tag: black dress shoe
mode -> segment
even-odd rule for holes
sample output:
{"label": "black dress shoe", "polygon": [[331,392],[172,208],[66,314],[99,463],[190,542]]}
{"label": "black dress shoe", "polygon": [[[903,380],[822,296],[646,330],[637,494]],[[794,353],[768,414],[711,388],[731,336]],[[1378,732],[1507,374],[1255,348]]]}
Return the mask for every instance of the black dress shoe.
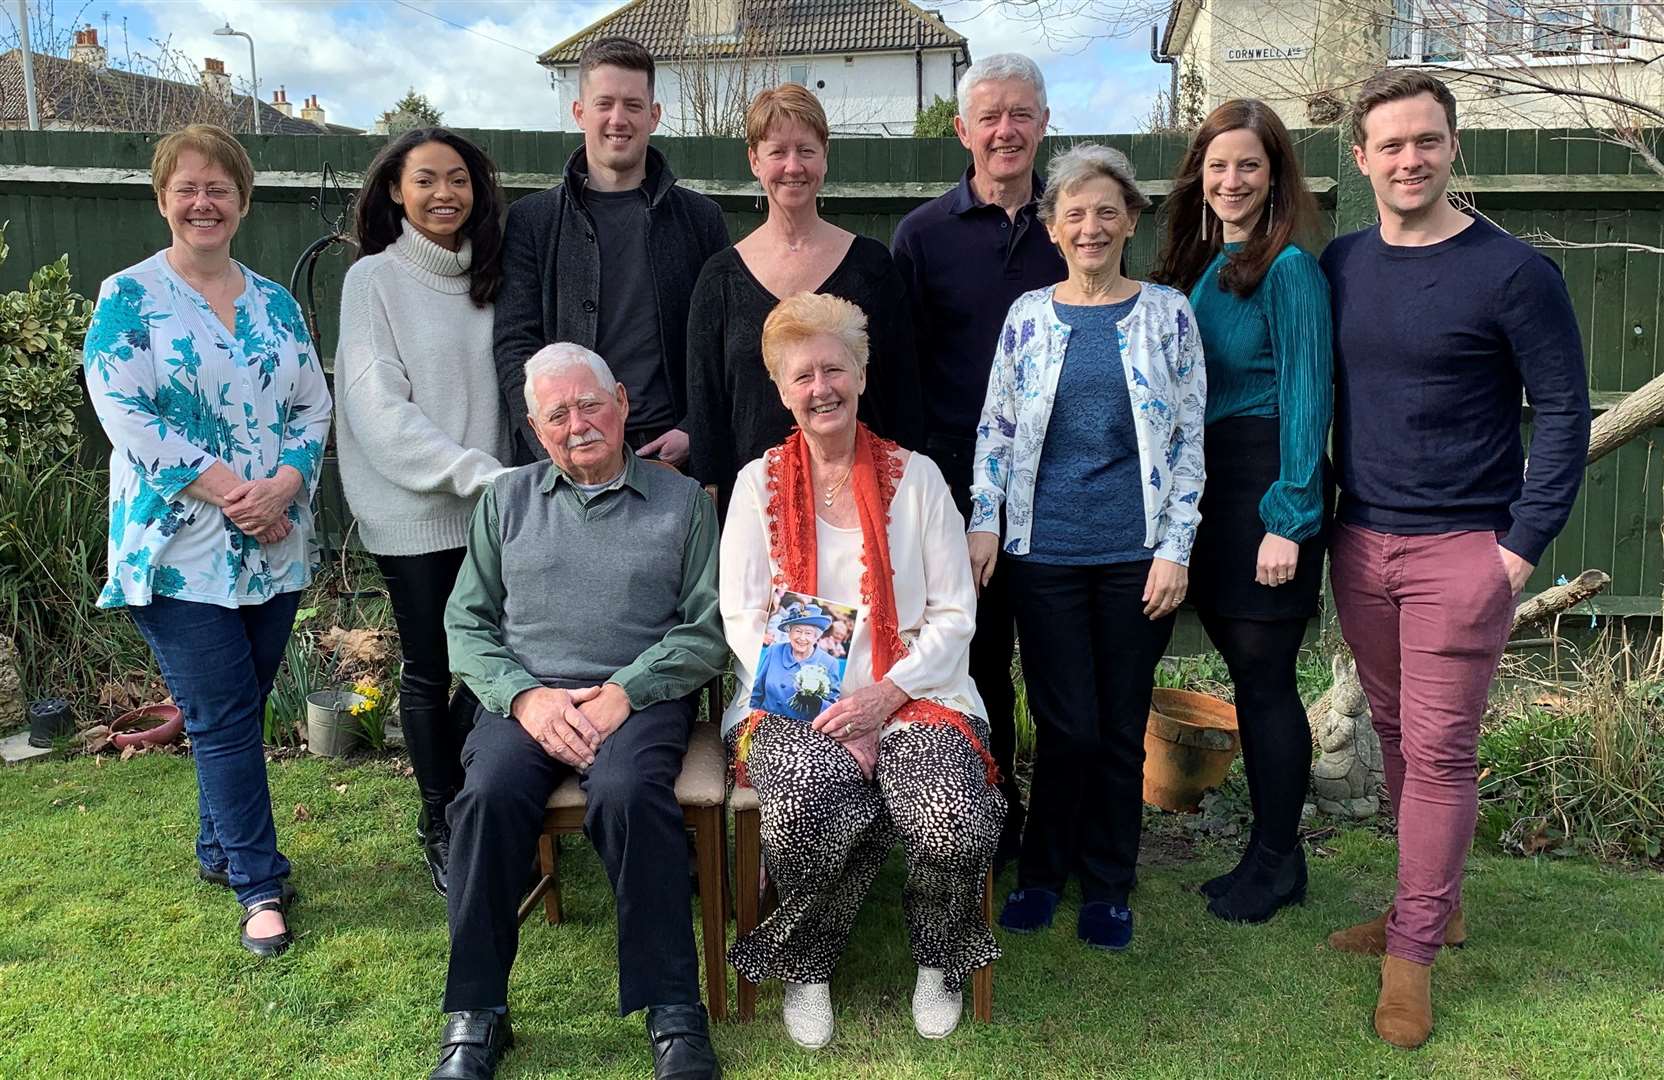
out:
{"label": "black dress shoe", "polygon": [[247,930],[247,924],[256,914],[266,911],[284,911],[284,904],[280,898],[269,898],[248,906],[240,923],[240,940],[243,947],[254,955],[264,958],[278,957],[293,944],[294,938],[285,918],[285,929],[277,935],[257,938],[250,936]]}
{"label": "black dress shoe", "polygon": [[447,879],[449,855],[450,830],[448,824],[441,819],[428,824],[423,843],[424,857],[434,888],[441,897],[447,896]]}
{"label": "black dress shoe", "polygon": [[508,1016],[487,1009],[451,1012],[447,1014],[447,1023],[441,1039],[439,1063],[430,1075],[430,1080],[492,1080],[503,1054],[513,1046],[513,1036]]}
{"label": "black dress shoe", "polygon": [[1258,833],[1253,832],[1236,865],[1226,873],[1204,881],[1199,887],[1199,892],[1205,897],[1211,900],[1224,895],[1248,869],[1253,864],[1259,849]]}
{"label": "black dress shoe", "polygon": [[1226,893],[1210,901],[1208,909],[1211,914],[1228,921],[1243,923],[1262,923],[1269,919],[1285,906],[1304,903],[1308,881],[1303,849],[1297,845],[1292,852],[1279,855],[1264,847],[1259,848],[1253,861]]}
{"label": "black dress shoe", "polygon": [[710,1042],[706,1010],[702,1004],[660,1006],[647,1009],[646,1027],[652,1044],[655,1080],[721,1080],[721,1069]]}
{"label": "black dress shoe", "polygon": [[[227,872],[210,870],[199,866],[199,879],[207,883],[229,888],[231,887]],[[299,900],[299,894],[287,878],[282,877],[280,899],[286,909]]]}

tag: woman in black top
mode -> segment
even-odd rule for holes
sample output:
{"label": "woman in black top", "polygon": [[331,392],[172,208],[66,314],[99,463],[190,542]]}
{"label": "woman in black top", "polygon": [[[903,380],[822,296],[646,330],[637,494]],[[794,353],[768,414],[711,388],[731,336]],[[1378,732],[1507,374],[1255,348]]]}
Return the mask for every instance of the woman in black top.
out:
{"label": "woman in black top", "polygon": [[760,345],[763,321],[782,298],[803,292],[829,293],[855,303],[869,318],[869,383],[859,403],[859,417],[879,434],[910,447],[921,445],[922,414],[914,339],[902,281],[884,245],[835,226],[817,216],[816,201],[825,179],[829,128],[820,102],[803,86],[788,84],[761,92],[747,110],[748,161],[769,203],[764,223],[737,244],[714,255],[706,263],[691,295],[688,331],[688,433],[691,445],[689,472],[702,482],[716,485],[723,508],[740,467],[784,440],[794,424],[763,364]]}

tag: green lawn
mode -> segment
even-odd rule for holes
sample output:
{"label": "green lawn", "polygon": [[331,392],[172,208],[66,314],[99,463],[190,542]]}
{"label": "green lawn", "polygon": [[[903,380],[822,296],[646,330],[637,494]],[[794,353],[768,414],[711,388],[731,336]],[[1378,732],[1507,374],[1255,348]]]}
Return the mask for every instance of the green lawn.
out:
{"label": "green lawn", "polygon": [[[1153,842],[1136,903],[1138,939],[1126,955],[1090,954],[1073,939],[1071,905],[1048,936],[1001,938],[1008,955],[996,967],[994,1024],[965,1023],[948,1041],[928,1044],[913,1033],[907,1007],[913,977],[899,914],[900,861],[881,876],[834,986],[839,1032],[828,1050],[808,1054],[788,1042],[779,1021],[779,987],[765,987],[753,1026],[717,1025],[714,1037],[730,1077],[1412,1077],[1664,1077],[1664,879],[1574,861],[1475,855],[1467,882],[1470,947],[1441,959],[1435,975],[1436,1034],[1420,1053],[1395,1052],[1372,1036],[1376,965],[1320,947],[1326,931],[1377,910],[1391,891],[1392,844],[1365,829],[1328,839],[1312,866],[1311,901],[1261,927],[1227,927],[1206,915],[1192,884],[1223,867],[1224,850],[1189,859],[1186,841]],[[388,760],[346,765],[291,759],[271,768],[282,845],[296,865],[298,946],[282,959],[261,964],[237,947],[235,900],[193,878],[194,783],[188,759],[148,754],[126,762],[79,759],[0,770],[0,1077],[421,1077],[431,1068],[446,947],[443,905],[427,885],[413,838],[414,784]],[[527,925],[511,994],[519,1045],[506,1061],[503,1077],[648,1075],[641,1019],[616,1017],[611,903],[594,854],[568,840],[565,926]]]}

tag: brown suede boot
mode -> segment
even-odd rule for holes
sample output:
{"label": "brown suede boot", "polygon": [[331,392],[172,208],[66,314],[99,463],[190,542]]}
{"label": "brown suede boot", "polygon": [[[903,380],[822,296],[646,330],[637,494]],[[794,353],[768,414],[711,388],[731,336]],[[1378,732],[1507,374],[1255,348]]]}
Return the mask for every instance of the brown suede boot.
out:
{"label": "brown suede boot", "polygon": [[1374,1026],[1378,1035],[1389,1044],[1405,1049],[1417,1049],[1429,1038],[1433,1025],[1430,985],[1431,965],[1424,965],[1388,954],[1383,962],[1379,1000],[1374,1016]]}
{"label": "brown suede boot", "polygon": [[[1390,904],[1387,911],[1374,919],[1332,933],[1327,940],[1328,945],[1335,950],[1363,955],[1384,956],[1386,952],[1386,924],[1394,908]],[[1459,905],[1452,913],[1445,928],[1444,946],[1454,948],[1462,947],[1466,940],[1465,922],[1462,909]]]}

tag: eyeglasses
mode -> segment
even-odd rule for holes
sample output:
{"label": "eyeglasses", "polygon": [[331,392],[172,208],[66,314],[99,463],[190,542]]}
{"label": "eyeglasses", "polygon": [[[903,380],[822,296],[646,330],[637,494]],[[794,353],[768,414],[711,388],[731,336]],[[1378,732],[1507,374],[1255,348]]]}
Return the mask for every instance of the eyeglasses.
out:
{"label": "eyeglasses", "polygon": [[200,188],[193,185],[182,185],[168,188],[170,195],[183,200],[195,200],[199,194],[205,194],[210,201],[217,202],[224,202],[229,201],[236,197],[239,193],[236,188],[219,185],[211,185],[205,188]]}

